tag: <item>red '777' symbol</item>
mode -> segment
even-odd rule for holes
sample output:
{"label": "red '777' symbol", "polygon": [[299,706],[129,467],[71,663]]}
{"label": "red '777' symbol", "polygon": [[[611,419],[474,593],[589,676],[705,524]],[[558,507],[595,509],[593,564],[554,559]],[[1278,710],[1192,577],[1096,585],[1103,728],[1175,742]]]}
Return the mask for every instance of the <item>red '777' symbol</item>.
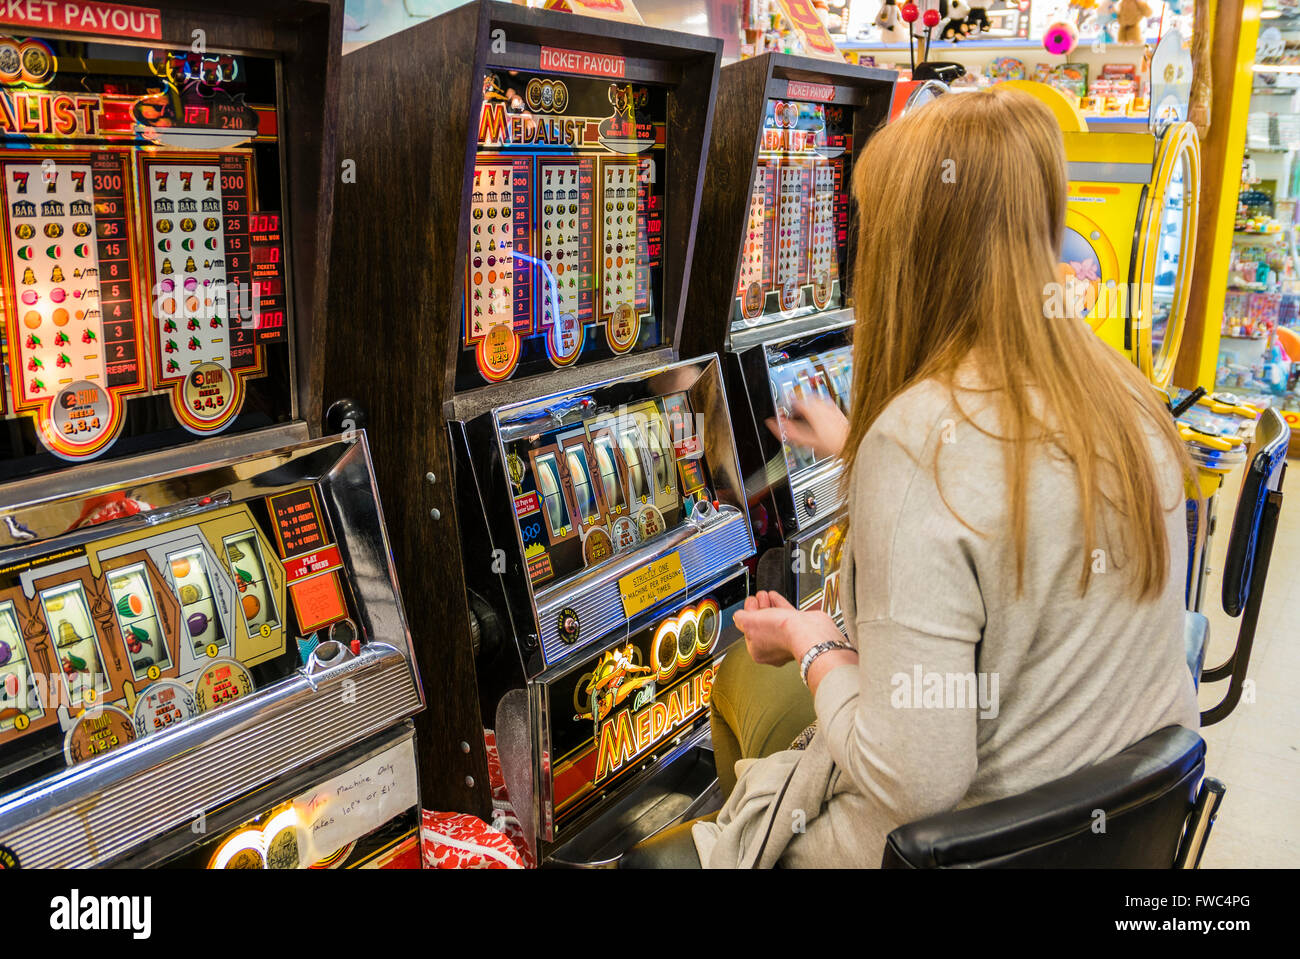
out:
{"label": "red '777' symbol", "polygon": [[216,171],[209,170],[203,172],[205,183],[205,187],[209,192],[214,188],[215,179],[216,175]]}

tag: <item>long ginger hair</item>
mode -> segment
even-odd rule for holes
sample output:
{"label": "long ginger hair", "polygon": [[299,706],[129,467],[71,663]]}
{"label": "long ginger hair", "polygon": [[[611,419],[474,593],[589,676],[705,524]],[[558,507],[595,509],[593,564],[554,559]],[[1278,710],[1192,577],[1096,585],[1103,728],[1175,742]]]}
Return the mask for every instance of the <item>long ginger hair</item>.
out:
{"label": "long ginger hair", "polygon": [[853,405],[844,457],[849,478],[865,434],[892,399],[914,384],[932,377],[956,390],[957,369],[969,360],[996,411],[1006,464],[1010,521],[1021,585],[1026,545],[1026,494],[1033,447],[1048,442],[1066,455],[1077,473],[1085,547],[1079,585],[1086,592],[1107,509],[1120,518],[1118,544],[1126,574],[1139,598],[1155,597],[1164,589],[1171,561],[1164,517],[1177,504],[1162,502],[1159,470],[1149,439],[1155,433],[1188,478],[1191,464],[1164,403],[1131,363],[1096,337],[1081,318],[1054,318],[1045,303],[1061,281],[1059,263],[1066,211],[1067,176],[1061,131],[1049,110],[1028,94],[997,86],[985,91],[942,96],[875,134],[863,149],[852,174],[859,229],[852,291],[857,317],[854,335]]}

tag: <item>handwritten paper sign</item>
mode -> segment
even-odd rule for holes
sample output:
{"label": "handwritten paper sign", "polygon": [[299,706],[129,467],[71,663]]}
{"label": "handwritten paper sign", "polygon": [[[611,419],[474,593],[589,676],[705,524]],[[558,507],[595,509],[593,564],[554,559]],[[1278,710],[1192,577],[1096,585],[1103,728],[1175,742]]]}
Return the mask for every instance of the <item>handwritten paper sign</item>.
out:
{"label": "handwritten paper sign", "polygon": [[316,862],[361,838],[418,802],[417,777],[413,739],[407,739],[356,766],[352,767],[296,798],[294,804],[307,853],[300,858],[305,862]]}

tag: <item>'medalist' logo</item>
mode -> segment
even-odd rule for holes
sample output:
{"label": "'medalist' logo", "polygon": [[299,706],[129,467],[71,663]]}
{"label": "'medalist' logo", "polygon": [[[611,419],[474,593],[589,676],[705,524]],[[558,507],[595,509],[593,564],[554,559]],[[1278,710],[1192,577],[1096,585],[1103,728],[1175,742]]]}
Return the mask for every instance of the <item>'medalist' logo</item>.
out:
{"label": "'medalist' logo", "polygon": [[151,896],[83,896],[74,888],[68,896],[56,896],[51,901],[50,928],[56,931],[130,931],[135,939],[148,939],[151,935]]}

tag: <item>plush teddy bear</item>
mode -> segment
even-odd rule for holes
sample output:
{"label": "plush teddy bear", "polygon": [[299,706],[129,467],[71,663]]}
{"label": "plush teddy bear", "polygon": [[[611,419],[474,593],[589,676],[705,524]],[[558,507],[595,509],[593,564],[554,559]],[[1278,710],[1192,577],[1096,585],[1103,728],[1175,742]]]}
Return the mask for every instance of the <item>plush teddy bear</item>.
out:
{"label": "plush teddy bear", "polygon": [[1118,27],[1117,42],[1121,44],[1140,44],[1143,39],[1141,29],[1141,25],[1144,20],[1152,15],[1153,9],[1143,0],[1120,0],[1117,7]]}
{"label": "plush teddy bear", "polygon": [[947,41],[958,41],[966,39],[970,29],[967,24],[967,19],[972,9],[962,0],[940,0],[939,7],[940,16],[945,18],[940,33],[940,39]]}

